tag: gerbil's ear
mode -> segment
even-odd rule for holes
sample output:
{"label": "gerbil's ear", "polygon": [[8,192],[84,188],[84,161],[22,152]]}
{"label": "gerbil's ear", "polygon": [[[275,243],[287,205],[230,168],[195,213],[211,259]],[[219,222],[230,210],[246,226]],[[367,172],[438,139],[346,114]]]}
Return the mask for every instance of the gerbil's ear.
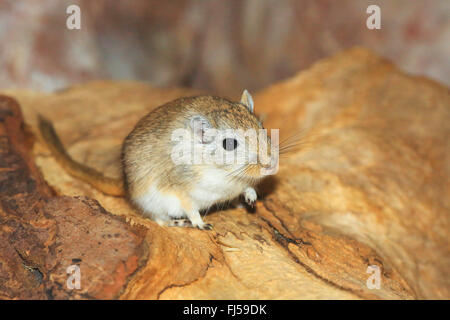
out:
{"label": "gerbil's ear", "polygon": [[208,138],[205,135],[206,130],[211,129],[212,127],[210,123],[207,119],[202,116],[198,115],[196,115],[191,118],[190,119],[189,124],[193,132],[194,138],[197,142],[203,143],[207,143],[210,142]]}
{"label": "gerbil's ear", "polygon": [[252,114],[254,110],[254,104],[253,99],[250,93],[245,89],[242,94],[240,103],[244,104],[248,109]]}

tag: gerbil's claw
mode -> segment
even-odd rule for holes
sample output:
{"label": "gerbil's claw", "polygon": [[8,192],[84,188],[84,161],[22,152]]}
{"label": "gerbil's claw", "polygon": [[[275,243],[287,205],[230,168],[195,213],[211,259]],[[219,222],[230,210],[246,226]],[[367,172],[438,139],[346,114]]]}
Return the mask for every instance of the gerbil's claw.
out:
{"label": "gerbil's claw", "polygon": [[253,208],[255,206],[256,200],[246,200],[246,202],[249,206]]}
{"label": "gerbil's claw", "polygon": [[212,230],[213,227],[212,224],[206,223],[202,225],[199,225],[198,227],[199,229],[204,230]]}
{"label": "gerbil's claw", "polygon": [[244,193],[244,197],[245,201],[249,206],[254,207],[255,203],[257,199],[257,195],[255,190],[252,188],[247,188]]}

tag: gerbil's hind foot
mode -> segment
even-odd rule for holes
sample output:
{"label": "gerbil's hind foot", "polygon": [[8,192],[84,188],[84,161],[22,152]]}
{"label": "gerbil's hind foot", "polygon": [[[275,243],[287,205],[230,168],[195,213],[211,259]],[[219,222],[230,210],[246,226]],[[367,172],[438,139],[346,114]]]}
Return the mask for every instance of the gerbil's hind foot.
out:
{"label": "gerbil's hind foot", "polygon": [[193,225],[189,219],[174,219],[167,221],[163,224],[166,226],[173,227],[180,227],[197,228],[201,230],[210,230],[212,229],[212,225],[207,223],[205,223],[197,225]]}
{"label": "gerbil's hind foot", "polygon": [[163,226],[174,227],[193,227],[192,223],[187,219],[172,219],[167,221],[165,220],[158,220],[156,221],[159,225]]}
{"label": "gerbil's hind foot", "polygon": [[167,225],[173,227],[193,227],[192,223],[187,219],[173,219],[169,221]]}
{"label": "gerbil's hind foot", "polygon": [[211,225],[213,224],[205,223],[201,225],[198,225],[197,227],[198,229],[203,230],[212,230],[213,226]]}
{"label": "gerbil's hind foot", "polygon": [[191,222],[194,227],[196,227],[201,230],[210,230],[212,229],[212,225],[210,224],[204,223],[202,219],[198,210],[192,210],[186,212],[187,216]]}

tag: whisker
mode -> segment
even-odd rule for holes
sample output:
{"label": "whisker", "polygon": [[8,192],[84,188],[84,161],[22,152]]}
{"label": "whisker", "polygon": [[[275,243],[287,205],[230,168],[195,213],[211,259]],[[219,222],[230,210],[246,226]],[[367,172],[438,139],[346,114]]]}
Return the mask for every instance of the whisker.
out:
{"label": "whisker", "polygon": [[228,173],[226,176],[233,176],[237,174],[237,173],[245,168],[245,165],[243,165],[243,166],[236,169]]}
{"label": "whisker", "polygon": [[293,140],[297,140],[306,134],[306,130],[302,129],[289,136],[281,141],[278,145],[280,146],[285,144]]}
{"label": "whisker", "polygon": [[309,143],[311,142],[309,141],[295,141],[297,142],[293,142],[289,144],[280,146],[279,149],[280,150],[282,150],[293,146],[302,145]]}
{"label": "whisker", "polygon": [[239,181],[244,179],[253,181],[253,178],[248,176],[246,176],[246,174],[248,171],[250,167],[251,166],[245,165],[244,165],[233,171],[229,178],[233,180],[237,180]]}
{"label": "whisker", "polygon": [[307,130],[304,129],[297,132],[282,141],[278,144],[279,150],[279,155],[285,154],[292,153],[296,152],[300,150],[305,150],[305,147],[310,147],[317,138],[323,136],[320,134],[312,132],[307,133]]}
{"label": "whisker", "polygon": [[279,148],[279,154],[289,152],[300,149],[300,147],[302,147],[310,145],[310,142],[302,141],[295,143],[285,146],[284,146],[281,148]]}

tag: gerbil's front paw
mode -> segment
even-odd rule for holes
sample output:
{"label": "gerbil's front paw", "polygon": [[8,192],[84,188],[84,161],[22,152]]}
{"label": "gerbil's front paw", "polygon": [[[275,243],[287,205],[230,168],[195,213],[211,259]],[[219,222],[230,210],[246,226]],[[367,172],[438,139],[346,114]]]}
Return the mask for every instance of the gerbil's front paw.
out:
{"label": "gerbil's front paw", "polygon": [[245,201],[248,205],[253,207],[257,199],[257,195],[255,190],[252,188],[247,188],[244,192],[244,197]]}
{"label": "gerbil's front paw", "polygon": [[213,227],[212,224],[206,223],[204,223],[200,225],[197,225],[197,228],[201,230],[212,230]]}

